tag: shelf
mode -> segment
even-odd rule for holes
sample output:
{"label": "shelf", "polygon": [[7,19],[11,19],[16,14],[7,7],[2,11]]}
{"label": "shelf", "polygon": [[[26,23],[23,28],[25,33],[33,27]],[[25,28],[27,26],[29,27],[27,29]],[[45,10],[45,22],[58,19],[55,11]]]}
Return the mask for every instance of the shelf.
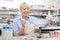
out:
{"label": "shelf", "polygon": [[[31,10],[44,10],[49,11],[49,9],[45,9],[35,8],[31,8]],[[50,11],[55,11],[57,9],[50,9]]]}
{"label": "shelf", "polygon": [[[13,8],[6,8],[5,6],[4,8],[0,7],[0,11],[14,11],[15,13],[16,11],[20,11],[17,8],[14,8],[14,9]],[[5,7],[6,9],[4,9]]]}
{"label": "shelf", "polygon": [[60,27],[46,27],[42,28],[43,30],[52,29],[60,29]]}
{"label": "shelf", "polygon": [[43,9],[37,8],[31,8],[31,12],[30,15],[33,16],[47,16],[50,10],[51,13],[52,13],[57,10],[53,9],[50,9],[52,10],[47,9]]}
{"label": "shelf", "polygon": [[17,12],[0,12],[1,16],[3,13],[4,15],[7,14],[16,14],[17,16]]}
{"label": "shelf", "polygon": [[30,16],[46,16],[48,15],[38,14],[30,14]]}

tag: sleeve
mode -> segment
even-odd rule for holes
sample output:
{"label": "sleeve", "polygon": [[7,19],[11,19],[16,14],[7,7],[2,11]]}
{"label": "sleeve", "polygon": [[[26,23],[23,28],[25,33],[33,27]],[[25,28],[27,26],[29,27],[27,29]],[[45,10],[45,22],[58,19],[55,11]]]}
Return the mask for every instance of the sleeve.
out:
{"label": "sleeve", "polygon": [[33,24],[35,24],[38,20],[36,17],[30,16],[30,22]]}
{"label": "sleeve", "polygon": [[17,23],[14,19],[13,24],[13,32],[14,36],[18,36],[18,32],[19,28]]}
{"label": "sleeve", "polygon": [[36,21],[39,20],[35,17],[31,16],[32,21]]}

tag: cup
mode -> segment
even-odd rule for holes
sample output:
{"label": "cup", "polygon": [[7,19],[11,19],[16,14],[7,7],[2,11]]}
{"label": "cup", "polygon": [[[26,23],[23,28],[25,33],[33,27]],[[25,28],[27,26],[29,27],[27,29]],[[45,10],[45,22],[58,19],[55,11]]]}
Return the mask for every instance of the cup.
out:
{"label": "cup", "polygon": [[54,31],[54,37],[58,37],[58,31]]}
{"label": "cup", "polygon": [[54,31],[55,38],[56,37],[60,37],[60,31],[58,30],[59,31]]}
{"label": "cup", "polygon": [[49,33],[50,37],[54,37],[54,31],[50,31]]}
{"label": "cup", "polygon": [[34,25],[33,24],[29,24],[25,26],[25,34],[30,35],[34,35],[34,30],[35,32]]}

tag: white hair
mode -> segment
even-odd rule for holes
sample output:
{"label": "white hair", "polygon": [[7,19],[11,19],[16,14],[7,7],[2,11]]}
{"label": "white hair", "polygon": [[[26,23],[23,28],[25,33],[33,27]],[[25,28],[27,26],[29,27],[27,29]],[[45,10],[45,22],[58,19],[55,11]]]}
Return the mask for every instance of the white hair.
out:
{"label": "white hair", "polygon": [[20,4],[19,8],[21,11],[22,6],[25,5],[29,8],[30,8],[30,5],[28,3],[24,2]]}

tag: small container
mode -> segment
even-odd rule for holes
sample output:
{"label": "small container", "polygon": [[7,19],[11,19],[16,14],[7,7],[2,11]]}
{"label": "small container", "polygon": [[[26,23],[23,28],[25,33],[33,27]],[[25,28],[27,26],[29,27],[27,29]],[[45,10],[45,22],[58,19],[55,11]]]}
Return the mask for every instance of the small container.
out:
{"label": "small container", "polygon": [[35,24],[26,24],[25,29],[25,34],[28,35],[34,35],[34,30],[35,32],[34,25]]}
{"label": "small container", "polygon": [[54,31],[49,31],[49,35],[51,38],[54,37]]}
{"label": "small container", "polygon": [[58,32],[56,30],[54,33],[54,37],[58,37]]}
{"label": "small container", "polygon": [[55,38],[56,37],[60,37],[60,31],[58,30],[56,31],[54,31]]}
{"label": "small container", "polygon": [[60,37],[60,30],[58,33],[58,37]]}
{"label": "small container", "polygon": [[42,38],[42,36],[37,36],[37,38]]}
{"label": "small container", "polygon": [[2,40],[13,40],[13,27],[8,25],[4,25],[6,26],[3,26],[2,33]]}

